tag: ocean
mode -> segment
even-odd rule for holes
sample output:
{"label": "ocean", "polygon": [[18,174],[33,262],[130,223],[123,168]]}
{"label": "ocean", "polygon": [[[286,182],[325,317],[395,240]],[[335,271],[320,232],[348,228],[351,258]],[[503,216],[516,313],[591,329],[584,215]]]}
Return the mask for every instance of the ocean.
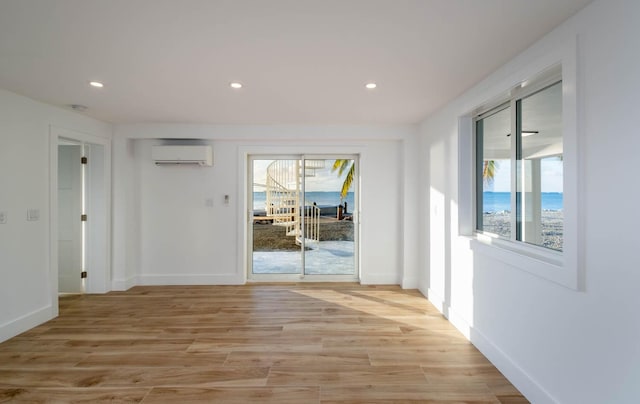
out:
{"label": "ocean", "polygon": [[[510,193],[506,192],[484,192],[484,212],[491,212],[510,211]],[[319,206],[336,206],[341,203],[339,192],[307,192],[306,200],[310,202],[315,202]],[[563,193],[550,192],[548,193],[542,193],[542,209],[552,211],[563,211]],[[254,210],[265,210],[266,192],[253,192],[253,206]],[[354,195],[351,191],[347,196],[346,201],[348,205],[348,210],[351,211],[354,206]]]}
{"label": "ocean", "polygon": [[[341,202],[339,192],[306,192],[306,201],[310,203],[315,202],[319,207],[338,206]],[[266,192],[253,192],[253,210],[265,210],[266,196]],[[348,210],[350,213],[355,205],[354,200],[354,192],[349,192],[345,200],[347,203]]]}
{"label": "ocean", "polygon": [[[492,212],[509,211],[511,210],[510,201],[510,192],[483,192],[483,211],[487,213]],[[563,194],[556,192],[549,192],[547,193],[542,193],[542,209],[550,211],[563,211]]]}

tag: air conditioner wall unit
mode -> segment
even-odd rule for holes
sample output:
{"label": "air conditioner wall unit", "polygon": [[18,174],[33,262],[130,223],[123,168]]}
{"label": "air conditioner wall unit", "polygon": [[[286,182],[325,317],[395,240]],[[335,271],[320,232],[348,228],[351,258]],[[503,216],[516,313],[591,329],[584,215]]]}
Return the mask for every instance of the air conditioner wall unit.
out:
{"label": "air conditioner wall unit", "polygon": [[156,165],[180,165],[187,164],[203,166],[212,166],[213,162],[213,153],[211,145],[162,145],[160,146],[152,146],[152,158]]}

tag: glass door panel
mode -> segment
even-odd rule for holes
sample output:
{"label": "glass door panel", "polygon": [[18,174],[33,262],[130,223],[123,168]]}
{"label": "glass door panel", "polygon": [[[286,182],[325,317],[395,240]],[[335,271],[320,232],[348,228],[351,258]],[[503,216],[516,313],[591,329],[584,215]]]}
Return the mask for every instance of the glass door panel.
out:
{"label": "glass door panel", "polygon": [[304,159],[304,223],[303,228],[305,249],[304,250],[304,275],[355,275],[355,230],[353,218],[353,210],[355,206],[355,159]]}
{"label": "glass door panel", "polygon": [[262,160],[254,159],[252,163],[253,181],[252,264],[252,274],[300,274],[302,266],[301,246],[297,241],[295,235],[295,228],[299,213],[301,184],[299,175],[300,165],[300,159],[266,159]]}

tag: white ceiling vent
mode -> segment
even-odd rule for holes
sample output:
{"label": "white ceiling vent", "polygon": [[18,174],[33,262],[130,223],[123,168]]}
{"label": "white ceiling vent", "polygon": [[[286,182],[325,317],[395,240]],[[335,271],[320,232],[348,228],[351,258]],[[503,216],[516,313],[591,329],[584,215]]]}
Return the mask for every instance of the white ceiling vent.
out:
{"label": "white ceiling vent", "polygon": [[161,146],[152,146],[152,158],[156,165],[188,165],[213,166],[213,153],[211,145],[163,145]]}

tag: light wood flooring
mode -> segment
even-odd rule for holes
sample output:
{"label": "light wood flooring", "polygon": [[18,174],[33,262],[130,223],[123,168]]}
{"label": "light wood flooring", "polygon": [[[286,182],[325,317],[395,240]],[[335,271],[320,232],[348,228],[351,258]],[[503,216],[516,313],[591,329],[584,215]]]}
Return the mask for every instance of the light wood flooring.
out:
{"label": "light wood flooring", "polygon": [[528,402],[479,351],[451,326],[419,292],[402,290],[396,286],[362,286],[355,284],[259,284],[242,286],[198,286],[136,287],[126,292],[114,292],[103,295],[68,296],[60,298],[60,317],[0,344],[0,402],[92,402],[193,403],[211,402],[331,403],[363,402],[372,403],[412,402],[521,403]]}

